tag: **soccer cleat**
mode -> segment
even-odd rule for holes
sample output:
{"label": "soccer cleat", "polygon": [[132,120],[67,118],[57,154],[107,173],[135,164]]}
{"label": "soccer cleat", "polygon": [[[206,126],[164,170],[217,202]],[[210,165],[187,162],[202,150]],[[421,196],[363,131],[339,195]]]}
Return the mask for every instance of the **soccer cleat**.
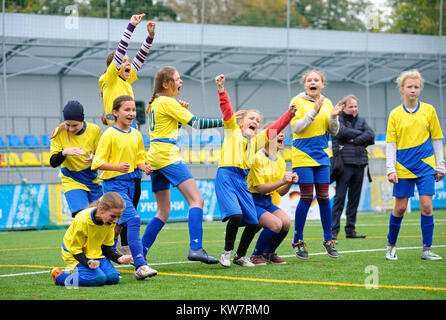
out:
{"label": "soccer cleat", "polygon": [[250,260],[253,264],[257,266],[266,265],[266,262],[262,255],[252,255],[250,258]]}
{"label": "soccer cleat", "polygon": [[396,254],[396,246],[394,245],[388,245],[386,249],[386,260],[394,261],[399,259],[398,258]]}
{"label": "soccer cleat", "polygon": [[235,255],[233,260],[234,264],[236,264],[243,267],[253,267],[256,265],[252,263],[249,258],[245,256],[239,257],[236,255]]}
{"label": "soccer cleat", "polygon": [[276,253],[266,253],[268,254],[263,254],[263,258],[268,262],[272,264],[286,264],[286,261],[285,261],[279,257]]}
{"label": "soccer cleat", "polygon": [[442,257],[432,252],[429,247],[429,249],[423,249],[421,255],[421,259],[425,260],[429,260],[434,261],[442,260]]}
{"label": "soccer cleat", "polygon": [[146,265],[142,265],[144,266],[140,266],[135,272],[135,276],[137,280],[143,280],[148,277],[151,277],[157,275],[157,270],[153,269],[150,266]]}
{"label": "soccer cleat", "polygon": [[222,266],[225,267],[230,267],[231,264],[232,250],[231,251],[227,251],[223,250],[219,261]]}
{"label": "soccer cleat", "polygon": [[57,285],[58,284],[57,281],[57,277],[64,272],[58,267],[56,267],[51,270],[51,275],[53,279],[55,284]]}
{"label": "soccer cleat", "polygon": [[335,241],[331,240],[327,241],[323,241],[322,243],[323,248],[324,247],[327,252],[328,255],[333,258],[338,258],[338,253],[334,247]]}
{"label": "soccer cleat", "polygon": [[202,248],[200,249],[195,251],[190,249],[188,253],[188,260],[193,261],[199,261],[208,264],[216,264],[220,261],[215,258],[207,254],[207,252]]}
{"label": "soccer cleat", "polygon": [[302,240],[298,240],[297,244],[293,242],[292,245],[294,251],[297,257],[301,259],[306,260],[308,259],[308,255],[306,243]]}

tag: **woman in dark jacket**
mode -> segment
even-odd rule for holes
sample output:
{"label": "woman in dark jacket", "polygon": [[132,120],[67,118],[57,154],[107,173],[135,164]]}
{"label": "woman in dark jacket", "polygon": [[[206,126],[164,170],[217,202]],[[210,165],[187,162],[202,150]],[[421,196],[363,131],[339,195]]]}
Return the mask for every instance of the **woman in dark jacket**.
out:
{"label": "woman in dark jacket", "polygon": [[365,238],[365,235],[356,234],[355,228],[357,209],[359,204],[364,174],[364,170],[368,163],[368,156],[366,148],[369,145],[373,145],[375,134],[373,129],[366,123],[365,119],[358,115],[358,99],[353,95],[348,95],[342,101],[345,107],[339,117],[340,127],[338,134],[333,138],[332,145],[333,155],[339,151],[344,163],[344,172],[336,181],[336,191],[332,211],[332,229],[333,239],[336,239],[340,229],[340,218],[344,208],[345,198],[348,190],[348,199],[346,213],[346,223],[345,230],[347,238]]}

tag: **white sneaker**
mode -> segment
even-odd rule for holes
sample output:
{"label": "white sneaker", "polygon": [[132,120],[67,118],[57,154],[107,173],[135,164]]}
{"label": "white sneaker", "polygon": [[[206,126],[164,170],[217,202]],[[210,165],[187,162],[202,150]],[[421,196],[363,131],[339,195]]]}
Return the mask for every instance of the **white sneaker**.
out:
{"label": "white sneaker", "polygon": [[222,266],[225,267],[230,267],[231,264],[232,250],[228,251],[223,250],[219,261]]}
{"label": "white sneaker", "polygon": [[426,260],[442,260],[442,257],[432,252],[429,247],[429,249],[423,249],[421,255],[421,259]]}
{"label": "white sneaker", "polygon": [[388,245],[386,249],[386,260],[390,260],[393,261],[398,260],[398,258],[396,254],[396,246]]}
{"label": "white sneaker", "polygon": [[135,272],[135,276],[137,280],[144,280],[145,278],[154,276],[157,274],[157,270],[153,269],[150,266],[146,265],[142,265],[144,266],[140,266]]}
{"label": "white sneaker", "polygon": [[253,267],[256,265],[252,263],[248,257],[244,256],[240,257],[240,258],[236,255],[235,254],[233,261],[236,264],[245,267]]}

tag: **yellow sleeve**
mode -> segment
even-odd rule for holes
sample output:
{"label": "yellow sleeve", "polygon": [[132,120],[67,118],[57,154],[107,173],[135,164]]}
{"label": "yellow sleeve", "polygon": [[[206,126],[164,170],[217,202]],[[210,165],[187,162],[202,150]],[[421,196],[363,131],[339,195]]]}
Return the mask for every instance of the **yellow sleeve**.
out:
{"label": "yellow sleeve", "polygon": [[177,121],[181,123],[183,125],[187,125],[188,123],[194,116],[190,111],[182,106],[176,101],[173,101],[168,103],[165,107],[166,108],[165,112]]}
{"label": "yellow sleeve", "polygon": [[[50,147],[50,154],[51,156],[60,152],[63,150],[63,146],[62,145],[60,142],[60,132],[56,137],[51,140]],[[54,135],[54,134],[59,128],[57,128],[53,131],[52,135]],[[63,128],[60,128],[61,131]]]}
{"label": "yellow sleeve", "polygon": [[138,144],[137,159],[136,164],[145,164],[146,162],[146,153],[144,148],[144,144],[141,133],[137,131],[136,130],[138,139]]}
{"label": "yellow sleeve", "polygon": [[397,141],[397,136],[395,124],[394,115],[396,113],[392,112],[391,112],[388,119],[388,123],[386,135],[386,142],[392,142],[396,143]]}
{"label": "yellow sleeve", "polygon": [[[84,223],[80,223],[77,220],[75,225],[73,225],[74,229],[72,233],[70,244],[66,244],[68,249],[72,255],[77,255],[75,254],[83,253],[83,248],[85,248],[88,237],[87,236],[87,225]],[[75,223],[74,220],[73,223]]]}
{"label": "yellow sleeve", "polygon": [[443,136],[441,128],[436,111],[434,107],[432,105],[431,109],[430,128],[429,127],[430,131],[431,139],[434,140],[438,140],[443,138]]}
{"label": "yellow sleeve", "polygon": [[106,236],[104,240],[103,245],[108,246],[113,246],[114,244],[114,226],[110,226],[109,231]]}
{"label": "yellow sleeve", "polygon": [[101,77],[99,81],[99,84],[101,88],[101,91],[105,91],[102,89],[109,84],[115,81],[119,75],[119,71],[116,67],[113,62],[111,62],[106,71]]}
{"label": "yellow sleeve", "polygon": [[134,69],[132,68],[134,67],[131,67],[130,78],[126,81],[131,84],[137,80],[138,80],[138,78],[136,73]]}
{"label": "yellow sleeve", "polygon": [[101,137],[98,144],[95,155],[94,156],[91,167],[91,170],[96,170],[100,167],[105,163],[108,163],[109,156],[111,153],[111,149],[112,145],[111,140],[111,135],[106,133],[104,133]]}
{"label": "yellow sleeve", "polygon": [[258,156],[256,156],[254,165],[251,167],[249,177],[250,175],[250,181],[252,186],[255,187],[261,185],[265,183],[264,177],[264,173],[262,169],[262,164]]}

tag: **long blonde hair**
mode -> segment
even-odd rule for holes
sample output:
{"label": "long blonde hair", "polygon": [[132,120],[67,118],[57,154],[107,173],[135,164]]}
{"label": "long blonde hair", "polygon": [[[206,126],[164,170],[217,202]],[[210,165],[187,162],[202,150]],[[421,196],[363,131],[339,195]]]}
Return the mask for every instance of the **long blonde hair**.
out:
{"label": "long blonde hair", "polygon": [[115,192],[107,192],[97,200],[93,202],[89,205],[90,209],[92,207],[97,207],[102,206],[106,211],[111,209],[114,208],[124,209],[126,208],[126,204],[122,197],[119,193]]}
{"label": "long blonde hair", "polygon": [[173,81],[173,77],[176,71],[178,70],[174,67],[170,66],[166,66],[162,68],[157,72],[157,73],[154,80],[154,86],[152,96],[145,111],[146,114],[149,114],[151,109],[151,105],[154,100],[155,100],[159,93],[163,92],[164,90],[163,84],[166,83]]}
{"label": "long blonde hair", "polygon": [[424,87],[424,80],[421,75],[419,71],[417,69],[413,69],[411,70],[405,71],[401,73],[399,77],[396,79],[396,83],[397,83],[399,89],[403,87],[407,79],[419,79],[420,81],[421,91]]}

